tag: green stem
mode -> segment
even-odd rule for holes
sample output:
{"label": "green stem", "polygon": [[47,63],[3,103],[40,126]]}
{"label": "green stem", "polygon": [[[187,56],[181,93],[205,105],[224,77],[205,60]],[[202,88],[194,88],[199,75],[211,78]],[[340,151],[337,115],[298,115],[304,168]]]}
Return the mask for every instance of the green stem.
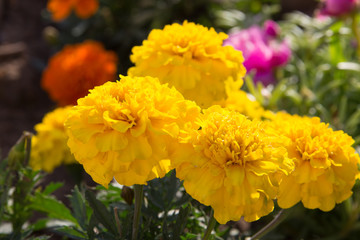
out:
{"label": "green stem", "polygon": [[360,207],[358,203],[355,200],[354,204],[350,199],[348,199],[344,202],[345,206],[348,206],[347,210],[348,208],[349,217],[347,222],[342,229],[339,234],[339,239],[345,239],[348,234],[352,231],[356,223],[359,216]]}
{"label": "green stem", "polygon": [[114,209],[114,214],[117,228],[120,239],[121,239],[122,235],[121,234],[121,225],[118,213],[118,209],[116,206]]}
{"label": "green stem", "polygon": [[271,222],[270,222],[256,233],[251,237],[250,236],[250,240],[260,239],[263,237],[271,231],[276,227],[286,218],[288,214],[284,214],[284,209],[281,209]]}
{"label": "green stem", "polygon": [[216,220],[214,217],[213,208],[211,211],[211,215],[208,223],[206,231],[202,240],[208,240],[211,235],[211,233],[216,224],[217,221]]}
{"label": "green stem", "polygon": [[358,22],[357,20],[358,16],[357,14],[353,14],[352,19],[352,30],[355,36],[357,43],[357,53],[359,60],[360,58],[360,33],[357,22]]}
{"label": "green stem", "polygon": [[25,131],[23,134],[23,135],[25,139],[25,153],[23,165],[26,166],[29,164],[30,159],[31,147],[31,143],[32,133]]}
{"label": "green stem", "polygon": [[132,236],[132,240],[137,240],[138,231],[139,227],[139,223],[140,219],[142,202],[143,198],[143,185],[141,185],[135,184],[134,187],[135,199],[134,214],[133,223]]}

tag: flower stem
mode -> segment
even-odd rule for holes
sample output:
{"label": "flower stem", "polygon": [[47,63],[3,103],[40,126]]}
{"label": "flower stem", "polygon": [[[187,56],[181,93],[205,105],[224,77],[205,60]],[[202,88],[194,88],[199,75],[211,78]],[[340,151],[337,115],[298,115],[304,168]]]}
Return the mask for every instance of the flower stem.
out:
{"label": "flower stem", "polygon": [[114,214],[117,228],[120,239],[122,237],[121,234],[121,226],[119,217],[118,213],[118,209],[116,206],[114,209]]}
{"label": "flower stem", "polygon": [[143,198],[143,185],[141,185],[135,184],[134,187],[135,199],[134,214],[133,223],[132,236],[132,240],[137,240],[137,236],[139,227],[139,223],[140,219],[142,202]]}
{"label": "flower stem", "polygon": [[215,220],[214,215],[213,208],[211,211],[211,215],[208,223],[207,228],[205,232],[204,236],[202,240],[208,240],[211,235],[211,233],[216,224],[217,221]]}
{"label": "flower stem", "polygon": [[250,236],[249,240],[253,240],[260,239],[263,237],[271,231],[277,226],[286,218],[288,214],[284,214],[284,209],[281,209],[271,222],[270,222],[256,233],[251,237]]}
{"label": "flower stem", "polygon": [[357,44],[357,53],[359,60],[360,58],[360,32],[358,26],[358,14],[353,14],[352,19],[352,30],[356,40]]}
{"label": "flower stem", "polygon": [[23,135],[25,139],[25,154],[24,161],[23,165],[26,166],[28,165],[30,159],[31,147],[32,133],[25,131],[24,130]]}

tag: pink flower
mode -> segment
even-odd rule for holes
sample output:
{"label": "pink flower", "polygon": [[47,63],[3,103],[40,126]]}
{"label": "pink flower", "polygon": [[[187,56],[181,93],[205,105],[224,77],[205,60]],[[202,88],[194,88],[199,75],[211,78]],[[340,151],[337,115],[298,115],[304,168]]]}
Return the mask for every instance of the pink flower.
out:
{"label": "pink flower", "polygon": [[354,7],[355,9],[358,1],[359,0],[324,0],[322,9],[320,9],[320,14],[325,15],[331,16],[335,16],[335,17],[347,14],[353,11]]}
{"label": "pink flower", "polygon": [[231,45],[236,49],[242,51],[245,59],[244,65],[248,71],[255,71],[254,82],[261,82],[265,85],[267,85],[275,82],[275,78],[273,72],[275,68],[286,64],[290,58],[291,54],[291,51],[286,41],[279,41],[277,37],[280,31],[279,26],[273,21],[269,20],[264,23],[264,27],[254,26],[229,35],[229,38],[224,41],[224,45]]}

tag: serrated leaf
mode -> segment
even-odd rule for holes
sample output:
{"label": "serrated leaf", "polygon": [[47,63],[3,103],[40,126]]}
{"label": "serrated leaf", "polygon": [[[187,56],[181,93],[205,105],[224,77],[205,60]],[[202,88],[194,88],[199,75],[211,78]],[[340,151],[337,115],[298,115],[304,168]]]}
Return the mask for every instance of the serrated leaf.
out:
{"label": "serrated leaf", "polygon": [[72,215],[70,211],[64,204],[57,200],[49,196],[44,195],[40,193],[36,192],[34,197],[31,199],[31,203],[29,206],[31,209],[43,212],[48,214],[49,217],[52,218],[63,220],[67,220],[73,223],[78,224],[76,220]]}
{"label": "serrated leaf", "polygon": [[171,210],[168,208],[171,208],[171,203],[173,199],[174,199],[179,188],[179,181],[176,177],[176,175],[174,171],[173,170],[170,174],[170,175],[168,178],[168,184],[166,184],[167,188],[166,197],[165,199],[170,202],[167,207],[168,209],[166,210]]}
{"label": "serrated leaf", "polygon": [[77,220],[81,228],[85,230],[87,227],[86,228],[87,216],[86,209],[85,200],[78,188],[76,185],[71,196],[70,197],[70,204],[72,208],[74,215],[74,216]]}
{"label": "serrated leaf", "polygon": [[88,190],[86,190],[85,196],[87,201],[88,201],[91,208],[93,209],[93,213],[99,222],[108,230],[113,234],[116,236],[118,233],[116,226],[115,220],[113,216],[103,203],[96,199],[94,193]]}
{"label": "serrated leaf", "polygon": [[180,239],[180,237],[186,225],[187,221],[191,208],[191,207],[192,206],[188,205],[184,208],[180,208],[180,210],[175,223],[173,235],[173,239],[176,240]]}
{"label": "serrated leaf", "polygon": [[192,199],[190,195],[189,195],[185,192],[184,191],[183,196],[174,202],[174,206],[176,207],[180,207],[191,200]]}
{"label": "serrated leaf", "polygon": [[147,191],[147,195],[146,196],[151,204],[152,204],[161,210],[164,210],[165,208],[164,202],[163,201],[161,197],[157,192],[152,189],[149,190],[151,191]]}
{"label": "serrated leaf", "polygon": [[92,215],[90,218],[89,224],[87,228],[87,233],[90,240],[96,239],[95,238],[95,234],[94,229],[95,227],[98,223],[98,221],[96,217],[94,216],[96,215]]}

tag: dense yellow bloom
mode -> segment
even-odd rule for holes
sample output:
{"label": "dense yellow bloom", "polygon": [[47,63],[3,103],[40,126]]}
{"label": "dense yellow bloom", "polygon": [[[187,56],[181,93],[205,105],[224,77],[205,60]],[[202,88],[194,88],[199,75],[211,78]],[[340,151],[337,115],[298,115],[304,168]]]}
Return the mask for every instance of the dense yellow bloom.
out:
{"label": "dense yellow bloom", "polygon": [[49,0],[47,5],[47,9],[52,13],[52,17],[54,21],[60,21],[66,18],[70,15],[71,11],[74,10],[75,14],[79,17],[84,19],[88,18],[94,14],[95,14],[98,9],[99,5],[99,4],[98,0]]}
{"label": "dense yellow bloom", "polygon": [[65,124],[68,130],[69,138],[68,144],[72,152],[93,180],[106,187],[114,177],[122,185],[144,184],[151,179],[164,176],[170,169],[170,161],[168,157],[168,147],[177,143],[177,137],[182,135],[182,130],[192,126],[195,118],[199,115],[200,109],[194,102],[186,100],[177,90],[166,85],[161,85],[158,79],[150,77],[122,77],[120,81],[106,83],[91,90],[89,95],[78,100],[78,105],[74,107]]}
{"label": "dense yellow bloom", "polygon": [[193,198],[206,205],[210,205],[214,210],[214,217],[219,223],[223,224],[230,220],[238,220],[243,216],[246,221],[254,221],[267,214],[273,210],[273,200],[277,193],[277,186],[273,184],[279,175],[288,171],[293,166],[285,164],[286,151],[277,141],[267,134],[262,122],[250,120],[242,114],[215,106],[204,111],[204,115],[199,121],[202,130],[193,130],[188,132],[188,137],[182,140],[184,146],[172,156],[177,175],[180,179],[184,180],[184,186],[186,190]]}
{"label": "dense yellow bloom", "polygon": [[156,29],[151,31],[147,40],[144,40],[142,46],[137,46],[132,49],[131,61],[136,65],[128,70],[128,74],[134,76],[149,76],[158,77],[162,83],[168,83],[173,86],[183,94],[185,98],[196,101],[202,107],[208,107],[217,101],[225,99],[225,84],[240,88],[243,82],[241,78],[245,75],[246,71],[243,65],[244,60],[241,52],[236,50],[230,46],[222,46],[223,40],[227,38],[226,33],[218,33],[212,28],[209,29],[203,26],[185,21],[182,25],[176,23],[171,25],[167,25],[163,30]]}
{"label": "dense yellow bloom", "polygon": [[281,208],[289,208],[301,201],[306,208],[313,209],[318,208],[324,211],[329,211],[334,208],[335,204],[343,201],[350,197],[352,193],[351,189],[355,183],[356,177],[359,172],[358,167],[360,160],[359,156],[351,146],[355,141],[342,131],[333,131],[327,124],[320,122],[320,119],[316,117],[311,118],[307,117],[294,116],[284,113],[277,113],[271,124],[275,132],[286,137],[287,139],[284,144],[288,150],[289,158],[291,158],[295,165],[294,171],[289,175],[284,177],[280,184],[279,189],[278,203]]}
{"label": "dense yellow bloom", "polygon": [[232,91],[227,91],[227,96],[228,96],[225,101],[221,102],[221,106],[225,107],[234,111],[236,111],[250,118],[251,119],[255,119],[260,120],[264,118],[268,118],[272,113],[264,109],[259,102],[254,99],[251,98],[253,97],[244,91],[240,90],[230,90]]}
{"label": "dense yellow bloom", "polygon": [[58,108],[51,112],[45,115],[41,123],[37,124],[35,127],[36,133],[32,139],[32,145],[30,161],[30,165],[33,169],[38,170],[43,170],[48,172],[52,172],[54,168],[63,164],[68,164],[76,162],[67,145],[68,136],[65,131],[64,124],[65,120],[70,112],[71,107],[66,107],[62,108]]}

